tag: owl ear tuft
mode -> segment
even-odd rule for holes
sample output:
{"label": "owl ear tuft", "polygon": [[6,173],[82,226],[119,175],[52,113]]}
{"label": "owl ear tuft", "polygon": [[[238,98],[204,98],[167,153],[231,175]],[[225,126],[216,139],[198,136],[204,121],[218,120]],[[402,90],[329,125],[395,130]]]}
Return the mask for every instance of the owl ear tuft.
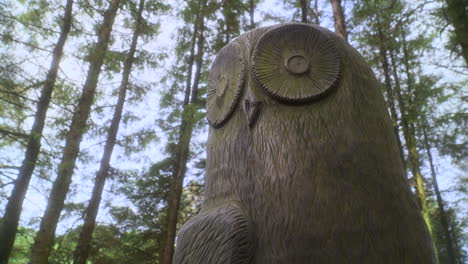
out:
{"label": "owl ear tuft", "polygon": [[281,102],[297,104],[298,103],[305,103],[319,98],[328,92],[338,80],[341,62],[339,52],[330,38],[320,29],[305,24],[293,23],[275,27],[265,33],[258,42],[254,50],[252,60],[252,70],[256,80],[268,95]]}
{"label": "owl ear tuft", "polygon": [[237,43],[233,42],[221,49],[214,61],[210,71],[208,79],[207,102],[207,118],[212,127],[217,128],[221,127],[230,117],[234,111],[239,101],[243,85],[244,77],[244,65],[241,48]]}

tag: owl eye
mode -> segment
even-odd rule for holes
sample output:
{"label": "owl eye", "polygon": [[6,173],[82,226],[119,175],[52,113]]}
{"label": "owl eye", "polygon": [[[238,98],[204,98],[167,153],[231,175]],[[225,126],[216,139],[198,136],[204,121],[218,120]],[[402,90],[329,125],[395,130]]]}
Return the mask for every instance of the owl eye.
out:
{"label": "owl eye", "polygon": [[253,74],[258,82],[267,94],[279,101],[287,103],[304,103],[319,98],[331,89],[338,78],[340,67],[340,58],[338,50],[326,34],[311,26],[303,24],[286,24],[272,29],[265,33],[258,42],[253,53]]}
{"label": "owl eye", "polygon": [[244,64],[240,46],[236,43],[232,43],[220,50],[211,68],[208,79],[207,104],[207,118],[210,124],[215,128],[221,127],[231,116],[240,98],[244,77]]}

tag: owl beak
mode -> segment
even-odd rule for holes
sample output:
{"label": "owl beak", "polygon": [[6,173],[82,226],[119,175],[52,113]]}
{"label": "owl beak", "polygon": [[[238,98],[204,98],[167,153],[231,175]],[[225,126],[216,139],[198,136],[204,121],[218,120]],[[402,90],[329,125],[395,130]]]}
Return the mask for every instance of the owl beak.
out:
{"label": "owl beak", "polygon": [[243,102],[243,109],[250,128],[254,125],[259,115],[261,108],[261,102],[256,100],[252,94],[250,93],[249,92]]}

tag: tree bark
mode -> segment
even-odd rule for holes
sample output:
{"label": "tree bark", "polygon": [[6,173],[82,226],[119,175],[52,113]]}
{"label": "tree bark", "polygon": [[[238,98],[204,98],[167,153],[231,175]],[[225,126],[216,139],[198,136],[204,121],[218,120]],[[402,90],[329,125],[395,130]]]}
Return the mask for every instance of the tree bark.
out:
{"label": "tree bark", "polygon": [[197,102],[198,86],[201,73],[201,68],[203,59],[204,37],[204,11],[206,3],[206,0],[200,2],[202,4],[199,15],[199,20],[200,24],[196,35],[198,35],[197,44],[196,69],[193,84],[186,87],[186,94],[191,92],[190,103],[183,106],[184,107],[181,124],[179,130],[179,135],[177,149],[175,157],[175,167],[173,173],[170,196],[168,203],[165,234],[164,235],[164,247],[161,256],[160,264],[171,264],[174,252],[174,248],[180,204],[183,187],[183,182],[186,172],[189,153],[189,149],[193,128],[195,124],[194,115],[193,111]]}
{"label": "tree bark", "polygon": [[422,127],[424,139],[424,145],[428,159],[430,167],[433,185],[436,196],[442,228],[446,239],[449,262],[448,264],[457,264],[456,255],[453,244],[453,240],[450,231],[449,227],[449,223],[446,212],[444,207],[444,203],[438,184],[435,168],[433,161],[431,150],[427,133],[427,124]]}
{"label": "tree bark", "polygon": [[15,128],[4,127],[0,127],[0,134],[2,134],[4,136],[8,136],[18,138],[18,141],[25,141],[29,139],[31,137],[28,134],[21,131],[19,131]]}
{"label": "tree bark", "polygon": [[45,123],[46,115],[50,102],[53,90],[56,80],[60,62],[62,57],[64,46],[71,28],[72,20],[72,16],[73,0],[67,0],[59,38],[54,48],[52,60],[37,106],[37,110],[35,114],[33,126],[29,135],[24,159],[10,197],[7,203],[3,220],[0,225],[0,261],[1,264],[6,264],[13,246],[24,199],[40,152],[42,135]]}
{"label": "tree bark", "polygon": [[255,0],[249,0],[249,18],[250,20],[249,29],[254,29],[255,27],[255,22],[254,18],[255,10]]}
{"label": "tree bark", "polygon": [[[403,135],[406,143],[407,142],[409,141],[409,136],[408,131],[405,130],[406,127],[408,127],[408,122],[406,113],[407,113],[405,100],[403,98],[401,90],[401,85],[395,58],[393,51],[394,50],[389,50],[389,54],[392,66],[392,72],[395,83],[394,88],[395,91],[400,113],[401,126],[403,129]],[[406,160],[403,153],[403,149],[401,149],[401,153],[403,161],[405,161]],[[407,166],[406,162],[404,162],[405,173],[406,172]]]}
{"label": "tree bark", "polygon": [[334,21],[335,31],[337,34],[345,40],[348,41],[348,34],[346,30],[346,26],[344,13],[341,4],[341,0],[330,0],[330,1],[332,5]]}
{"label": "tree bark", "polygon": [[[410,124],[408,120],[408,115],[409,113],[406,106],[406,102],[402,95],[400,81],[397,71],[396,61],[394,55],[392,51],[389,51],[392,64],[393,72],[392,70],[395,81],[395,90],[396,94],[401,117],[401,121],[403,133],[405,140],[408,152],[408,158],[410,165],[411,171],[416,183],[414,185],[417,192],[418,199],[418,203],[421,209],[423,216],[432,236],[432,227],[428,210],[427,205],[423,183],[422,174],[420,170],[419,154],[417,153],[416,146],[415,131],[410,131]],[[411,92],[410,82],[408,82],[409,92]],[[420,193],[422,188],[423,189],[422,196]],[[437,253],[435,250],[436,258],[438,259]],[[422,210],[423,206],[425,206],[425,211]],[[413,105],[410,99],[409,104]],[[407,53],[405,52],[406,58],[407,60]],[[433,248],[436,248],[435,243]],[[423,202],[421,199],[424,199],[424,204]],[[406,163],[405,168],[406,170]]]}
{"label": "tree bark", "polygon": [[400,156],[402,160],[403,164],[405,164],[405,159],[403,150],[403,146],[400,137],[400,133],[398,121],[398,117],[395,105],[395,100],[392,86],[390,76],[390,72],[387,54],[387,49],[385,44],[386,40],[383,33],[379,22],[377,22],[377,32],[379,40],[379,52],[381,59],[382,67],[384,74],[385,84],[387,95],[387,104],[390,111],[390,115],[394,132],[400,152]]}
{"label": "tree bark", "polygon": [[463,57],[467,66],[468,66],[468,18],[467,5],[465,0],[446,0],[448,21],[451,23],[455,30],[456,39],[461,48]]}
{"label": "tree bark", "polygon": [[[192,36],[191,43],[190,53],[187,64],[188,64],[188,74],[186,82],[186,87],[184,97],[183,105],[187,105],[189,103],[190,99],[190,90],[192,79],[193,69],[193,65],[195,58],[195,51],[197,38],[197,34],[199,25],[199,21],[200,17],[201,16],[197,15],[194,25],[194,32]],[[202,1],[199,2],[197,13],[198,12],[199,13],[201,9]]]}
{"label": "tree bark", "polygon": [[231,25],[233,17],[233,7],[231,2],[229,1],[223,1],[222,6],[222,12],[224,17],[225,27],[225,35],[226,39],[225,40],[224,39],[225,43],[229,43],[231,39],[231,30],[232,32]]}
{"label": "tree bark", "polygon": [[44,264],[48,263],[48,257],[53,244],[56,227],[59,219],[60,214],[63,208],[65,199],[71,183],[71,179],[79,151],[79,147],[82,137],[85,132],[86,123],[90,113],[90,109],[93,102],[98,79],[105,55],[107,51],[113,24],[121,0],[112,0],[108,9],[104,14],[104,21],[99,30],[98,41],[91,53],[91,60],[86,81],[83,87],[83,91],[76,110],[73,116],[71,125],[67,135],[63,156],[59,165],[57,177],[54,183],[48,200],[48,204],[40,225],[32,250],[30,264]]}
{"label": "tree bark", "polygon": [[318,0],[314,0],[314,9],[313,7],[314,18],[313,18],[316,25],[320,25],[320,16],[318,6]]}
{"label": "tree bark", "polygon": [[196,66],[196,70],[193,83],[191,90],[191,104],[196,104],[198,101],[198,88],[201,75],[201,67],[202,69],[204,43],[204,34],[205,26],[203,20],[202,21],[200,27],[200,33],[197,42],[197,49]]}
{"label": "tree bark", "polygon": [[94,230],[98,211],[106,179],[108,175],[110,165],[110,161],[115,144],[126,96],[131,71],[134,60],[134,57],[141,28],[142,22],[142,15],[144,7],[144,0],[140,0],[136,18],[135,27],[129,52],[125,61],[123,70],[122,79],[120,84],[117,104],[114,113],[108,133],[103,155],[101,159],[100,166],[96,178],[91,198],[85,214],[84,222],[74,254],[74,264],[86,264],[91,246],[92,234]]}
{"label": "tree bark", "polygon": [[300,0],[301,14],[301,22],[303,23],[307,23],[308,21],[307,15],[308,5],[308,1],[306,0]]}
{"label": "tree bark", "polygon": [[415,125],[417,116],[415,108],[414,97],[416,92],[413,87],[414,82],[409,63],[409,52],[407,47],[405,30],[400,26],[400,32],[402,35],[402,44],[404,57],[403,62],[405,69],[405,73],[407,77],[408,100],[407,119],[408,126],[403,128],[408,137],[407,140],[408,159],[411,171],[415,181],[416,197],[423,216],[430,233],[433,234],[433,229],[429,213],[428,208],[423,176],[421,172],[421,165],[417,148],[415,133]]}

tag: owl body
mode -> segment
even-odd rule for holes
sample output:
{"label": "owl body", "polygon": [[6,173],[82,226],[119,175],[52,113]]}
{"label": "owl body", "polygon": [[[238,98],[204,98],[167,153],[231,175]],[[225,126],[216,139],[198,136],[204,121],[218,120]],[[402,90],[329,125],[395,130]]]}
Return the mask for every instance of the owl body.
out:
{"label": "owl body", "polygon": [[[355,50],[333,33],[318,27],[301,24],[286,24],[253,30],[239,37],[220,52],[221,62],[215,60],[210,76],[207,115],[211,125],[207,148],[206,189],[205,200],[200,214],[191,219],[180,231],[174,258],[175,263],[299,264],[312,263],[435,263],[431,239],[407,182],[388,114],[376,79],[363,59]],[[228,61],[221,54],[234,44]],[[281,78],[289,81],[283,84]]]}

